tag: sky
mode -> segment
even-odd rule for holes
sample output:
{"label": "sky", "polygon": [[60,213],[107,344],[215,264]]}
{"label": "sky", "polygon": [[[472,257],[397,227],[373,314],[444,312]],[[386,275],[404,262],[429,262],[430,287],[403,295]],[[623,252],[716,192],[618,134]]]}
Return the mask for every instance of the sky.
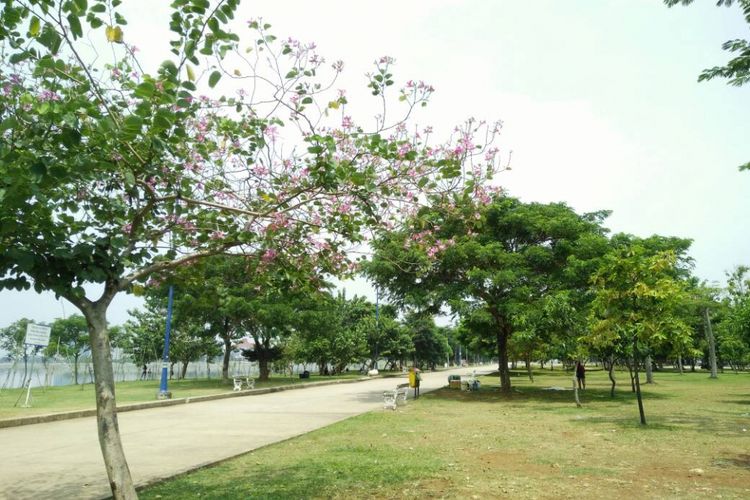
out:
{"label": "sky", "polygon": [[[740,264],[750,264],[750,172],[739,172],[737,166],[750,160],[750,85],[736,89],[719,80],[697,83],[700,70],[724,63],[729,57],[720,48],[726,39],[750,37],[738,8],[716,7],[712,0],[669,9],[659,0],[535,0],[454,0],[361,2],[325,0],[317,1],[244,1],[236,18],[240,21],[261,17],[277,36],[314,42],[329,61],[344,60],[346,70],[336,87],[349,89],[356,98],[364,94],[365,76],[375,59],[388,54],[396,59],[395,74],[397,85],[410,79],[427,81],[437,89],[430,104],[416,120],[446,134],[466,117],[504,121],[498,145],[506,159],[512,150],[511,170],[500,174],[495,182],[524,201],[565,202],[578,211],[613,210],[605,225],[615,232],[625,232],[644,237],[654,234],[691,238],[696,275],[708,281],[723,283],[725,272]],[[168,57],[168,1],[127,0],[125,41],[141,48],[141,59],[152,68]],[[39,322],[75,313],[74,307],[47,294],[1,291],[0,296],[0,328],[25,316]],[[115,299],[108,314],[111,324],[121,324],[128,318],[127,309],[139,306],[136,298],[122,295]],[[374,298],[372,290],[362,282],[346,284],[348,290]],[[238,22],[237,32],[241,38],[251,34]]]}

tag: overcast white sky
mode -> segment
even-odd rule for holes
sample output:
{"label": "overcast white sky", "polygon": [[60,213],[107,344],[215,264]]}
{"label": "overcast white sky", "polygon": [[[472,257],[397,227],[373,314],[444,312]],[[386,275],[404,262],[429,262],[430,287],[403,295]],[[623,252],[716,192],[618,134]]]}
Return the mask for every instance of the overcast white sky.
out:
{"label": "overcast white sky", "polygon": [[[436,86],[434,99],[418,121],[444,131],[469,116],[505,122],[500,148],[513,152],[512,171],[501,174],[497,182],[525,201],[565,201],[579,211],[614,210],[607,227],[641,236],[660,234],[692,238],[697,276],[712,281],[723,281],[724,272],[739,264],[750,264],[750,172],[739,173],[736,166],[750,160],[750,86],[735,89],[720,81],[696,83],[701,70],[728,60],[720,45],[727,39],[750,36],[738,8],[719,8],[707,0],[687,8],[666,8],[660,0],[528,0],[334,1],[244,1],[238,20],[260,17],[272,24],[275,35],[317,42],[320,52],[330,60],[342,59],[347,64],[341,88],[363,87],[373,60],[385,54],[396,58],[396,83],[419,78]],[[168,1],[127,0],[130,24],[125,30],[125,40],[140,47],[145,59],[157,64],[166,58]],[[0,291],[0,328],[24,316],[42,322],[75,312],[73,305],[56,302],[52,296]],[[118,325],[127,319],[126,311],[139,303],[132,297],[118,297],[110,309],[110,322]],[[364,292],[360,284],[353,291]]]}

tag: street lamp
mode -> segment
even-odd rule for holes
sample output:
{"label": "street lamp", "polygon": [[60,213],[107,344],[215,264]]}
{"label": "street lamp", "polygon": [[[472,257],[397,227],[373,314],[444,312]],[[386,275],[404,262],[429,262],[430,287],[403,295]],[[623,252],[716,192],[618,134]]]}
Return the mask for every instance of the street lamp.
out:
{"label": "street lamp", "polygon": [[170,283],[168,294],[168,301],[165,336],[164,347],[162,359],[162,364],[160,388],[156,398],[161,400],[166,399],[171,399],[171,392],[168,391],[168,381],[169,353],[170,342],[171,324],[173,304],[173,285]]}
{"label": "street lamp", "polygon": [[379,287],[376,287],[376,326],[375,349],[373,364],[374,363],[373,369],[378,370],[378,344],[380,332],[379,309]]}

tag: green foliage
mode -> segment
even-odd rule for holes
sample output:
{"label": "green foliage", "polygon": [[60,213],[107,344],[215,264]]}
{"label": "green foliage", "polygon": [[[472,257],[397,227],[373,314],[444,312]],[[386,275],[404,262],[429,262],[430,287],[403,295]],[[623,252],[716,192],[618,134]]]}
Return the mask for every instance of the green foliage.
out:
{"label": "green foliage", "polygon": [[0,329],[0,349],[6,352],[11,359],[19,359],[23,358],[25,350],[24,342],[28,323],[34,323],[34,321],[24,318],[14,322],[8,326]]}
{"label": "green foliage", "polygon": [[[702,71],[698,78],[698,81],[707,81],[716,78],[722,78],[726,79],[728,84],[735,86],[742,86],[750,82],[750,42],[745,39],[735,39],[726,41],[722,45],[722,49],[735,55],[723,66],[716,66]],[[749,28],[750,26],[750,0],[737,0],[743,16]],[[670,7],[678,4],[687,5],[691,4],[694,0],[664,0],[664,3]],[[735,0],[717,0],[717,6],[722,6],[731,7],[735,2]],[[739,166],[739,170],[750,170],[750,162]]]}
{"label": "green foliage", "polygon": [[342,294],[332,297],[326,293],[313,298],[304,309],[300,310],[299,321],[296,327],[293,358],[300,362],[316,362],[321,371],[326,370],[330,363],[334,373],[340,373],[350,364],[364,361],[368,356],[367,336],[374,325],[374,306],[363,298],[355,296],[350,301]]}
{"label": "green foliage", "polygon": [[78,384],[79,369],[78,368],[79,358],[90,350],[90,341],[88,325],[84,317],[80,315],[73,315],[64,319],[58,319],[54,321],[51,328],[50,343],[46,349],[47,355],[59,355],[72,360],[73,364],[74,383]]}
{"label": "green foliage", "polygon": [[164,346],[165,312],[165,307],[151,299],[143,310],[133,310],[129,311],[131,318],[125,324],[123,328],[124,332],[117,344],[128,354],[137,366],[150,363],[161,358]]}
{"label": "green foliage", "polygon": [[750,269],[746,266],[739,266],[728,274],[727,292],[723,301],[722,320],[718,326],[717,331],[720,359],[730,364],[733,369],[737,370],[750,365]]}
{"label": "green foliage", "polygon": [[[688,300],[686,284],[680,277],[682,270],[678,263],[684,259],[683,249],[678,247],[667,250],[663,245],[652,245],[653,240],[641,240],[630,237],[613,238],[614,249],[605,256],[601,266],[593,278],[595,297],[592,304],[592,331],[586,341],[597,347],[621,344],[630,345],[636,340],[646,348],[652,348],[664,344],[670,339],[690,336],[691,329],[676,312],[679,306]],[[665,239],[660,242],[668,246],[670,241]]]}
{"label": "green foliage", "polygon": [[542,330],[541,326],[531,326],[545,315],[537,312],[544,308],[548,297],[561,290],[574,290],[578,301],[585,301],[589,277],[607,246],[601,221],[608,213],[579,215],[564,204],[524,203],[508,196],[496,196],[479,202],[467,197],[423,209],[411,222],[408,230],[387,234],[374,243],[375,255],[364,271],[400,303],[436,313],[443,303],[462,316],[464,337],[477,326],[474,336],[482,339],[474,345],[494,343],[499,357],[504,389],[510,390],[510,379],[507,370],[507,342],[516,331],[523,330],[530,334]]}
{"label": "green foliage", "polygon": [[[342,95],[330,95],[342,63],[328,70],[314,48],[289,39],[281,42],[256,20],[247,23],[251,43],[241,46],[239,35],[229,30],[240,0],[173,0],[169,22],[171,56],[158,67],[145,67],[138,59],[127,20],[116,10],[121,1],[52,0],[4,1],[0,17],[0,289],[50,291],[69,300],[82,312],[91,327],[94,367],[97,385],[102,446],[113,452],[104,454],[110,478],[114,495],[134,496],[119,438],[106,435],[117,433],[109,340],[105,314],[115,295],[141,287],[151,276],[230,250],[260,259],[283,253],[293,258],[315,257],[317,267],[331,273],[347,273],[346,246],[363,241],[370,230],[400,221],[404,208],[416,206],[422,192],[437,195],[463,189],[458,166],[464,161],[479,168],[466,168],[470,182],[480,184],[495,171],[494,154],[481,161],[498,129],[488,130],[486,144],[457,156],[454,144],[432,146],[412,132],[405,122],[415,106],[426,104],[432,87],[416,86],[400,93],[405,109],[400,120],[385,124],[383,111],[376,130],[367,134],[346,115],[329,113],[347,102]],[[230,79],[243,79],[243,92],[223,95],[220,87]],[[87,297],[84,283],[102,284],[99,297]],[[388,71],[380,97],[394,83]],[[264,52],[258,65],[244,55]],[[96,43],[109,44],[109,51],[90,50]],[[484,126],[471,125],[463,142]],[[231,64],[243,68],[229,74],[223,69]],[[386,138],[378,134],[386,129],[398,130]],[[227,343],[231,330],[222,329]],[[390,60],[377,67],[390,68]]]}
{"label": "green foliage", "polygon": [[405,327],[411,334],[414,347],[414,357],[415,361],[418,366],[433,369],[445,363],[452,352],[451,348],[448,341],[448,329],[442,328],[436,326],[432,315],[416,312],[406,316],[405,321]]}

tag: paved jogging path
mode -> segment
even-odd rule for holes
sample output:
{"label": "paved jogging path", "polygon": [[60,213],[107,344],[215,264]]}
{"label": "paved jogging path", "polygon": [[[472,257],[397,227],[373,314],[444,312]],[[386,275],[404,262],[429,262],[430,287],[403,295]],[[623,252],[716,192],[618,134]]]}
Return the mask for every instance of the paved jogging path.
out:
{"label": "paved jogging path", "polygon": [[[324,386],[121,413],[118,417],[123,444],[134,481],[138,485],[174,475],[323,427],[355,415],[382,408],[382,392],[408,380],[404,378],[381,378],[355,383]],[[86,499],[107,497],[110,491],[96,433],[95,417],[68,420],[0,429],[0,499]],[[447,385],[448,374],[469,375],[473,368],[464,368],[423,374],[422,393]],[[477,369],[481,374],[492,368]]]}

